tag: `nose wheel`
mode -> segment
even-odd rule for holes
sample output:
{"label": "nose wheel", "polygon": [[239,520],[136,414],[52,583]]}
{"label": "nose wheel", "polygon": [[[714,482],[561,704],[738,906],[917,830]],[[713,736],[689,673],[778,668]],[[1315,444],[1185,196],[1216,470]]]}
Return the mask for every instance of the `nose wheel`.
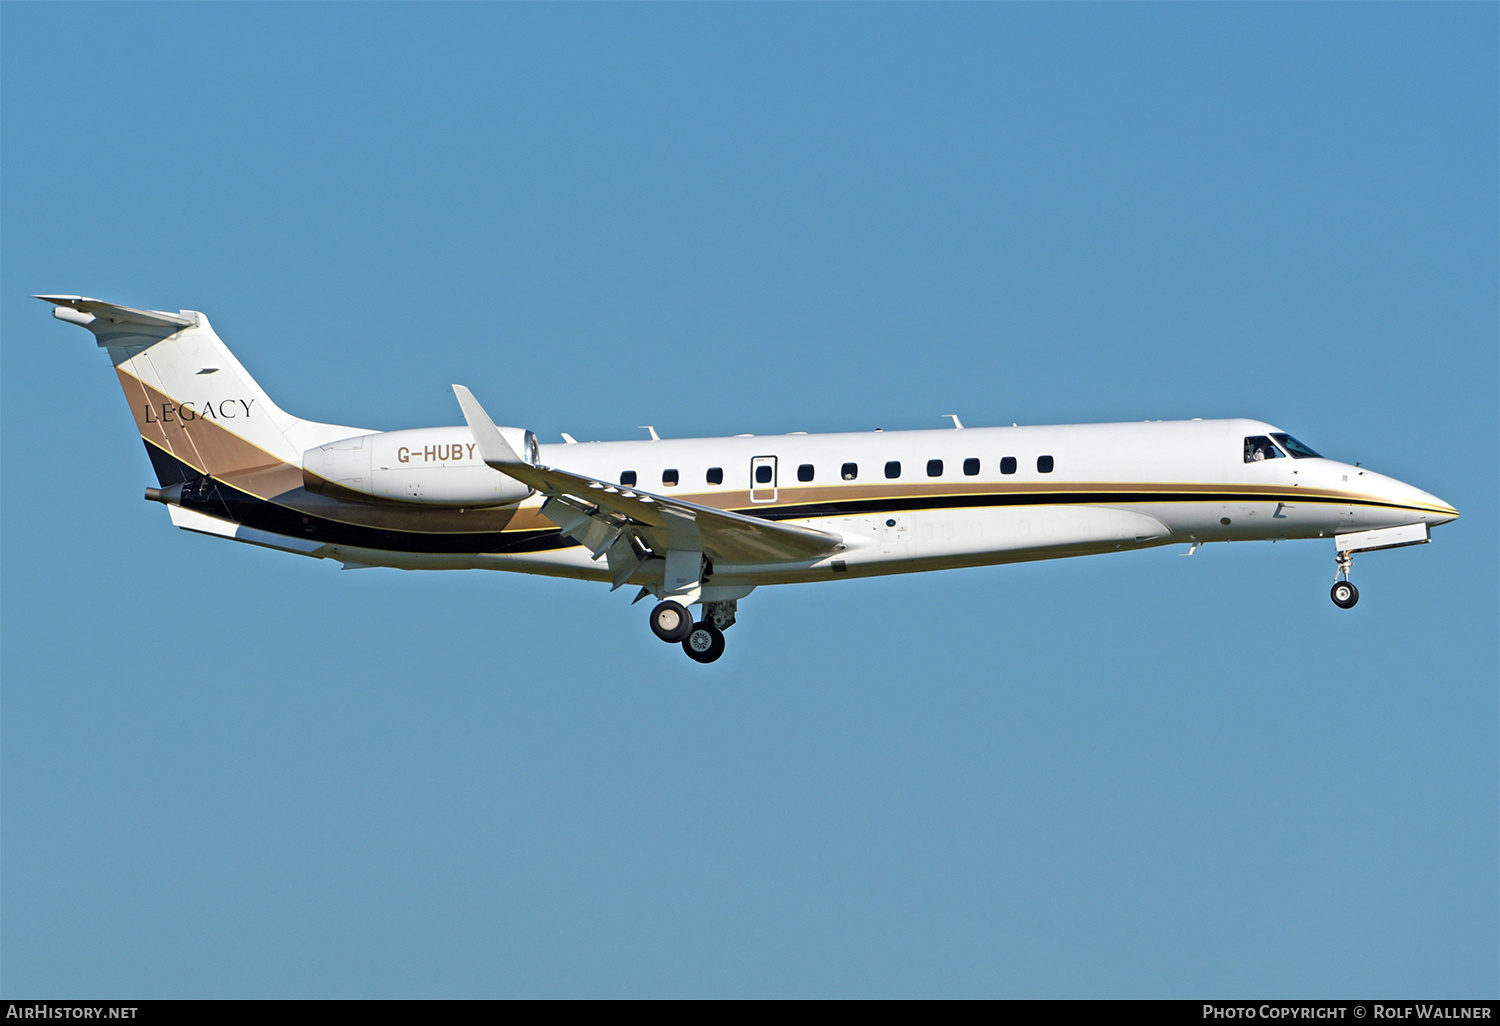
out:
{"label": "nose wheel", "polygon": [[1352,563],[1352,555],[1346,551],[1341,551],[1337,553],[1338,571],[1337,579],[1331,589],[1330,596],[1335,605],[1343,609],[1350,609],[1357,603],[1359,596],[1358,590],[1349,579]]}

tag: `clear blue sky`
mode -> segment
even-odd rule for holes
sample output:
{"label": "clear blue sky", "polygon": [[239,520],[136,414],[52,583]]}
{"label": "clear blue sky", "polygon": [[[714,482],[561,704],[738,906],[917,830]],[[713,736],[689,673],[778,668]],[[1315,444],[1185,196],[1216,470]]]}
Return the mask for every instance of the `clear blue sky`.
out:
{"label": "clear blue sky", "polygon": [[[106,5],[0,4],[0,326],[3,330],[3,636],[0,992],[7,996],[1488,996],[1500,991],[1500,710],[1497,705],[1500,239],[1497,5]],[[1334,608],[1330,543],[1244,544],[759,591],[744,603],[724,660],[703,668],[648,635],[644,609],[601,586],[495,574],[358,571],[185,534],[139,497],[150,468],[104,354],[28,294],[70,291],[139,307],[200,309],[284,408],[315,419],[382,429],[460,422],[449,383],[470,384],[500,421],[587,439],[718,434],[971,425],[1247,416],[1271,420],[1325,453],[1411,481],[1463,510],[1429,545],[1358,558],[1359,607]]]}

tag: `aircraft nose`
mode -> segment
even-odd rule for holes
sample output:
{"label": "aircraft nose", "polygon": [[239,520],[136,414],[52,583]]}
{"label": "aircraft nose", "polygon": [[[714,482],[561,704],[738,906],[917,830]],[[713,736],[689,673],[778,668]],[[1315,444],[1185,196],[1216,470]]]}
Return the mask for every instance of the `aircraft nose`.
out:
{"label": "aircraft nose", "polygon": [[1429,522],[1435,525],[1449,522],[1456,519],[1460,516],[1459,511],[1450,504],[1428,493],[1423,493],[1432,503],[1437,510],[1436,518]]}
{"label": "aircraft nose", "polygon": [[1451,521],[1459,517],[1459,511],[1450,504],[1436,496],[1406,483],[1392,478],[1386,478],[1383,490],[1393,502],[1409,510],[1415,515],[1415,519],[1433,526]]}

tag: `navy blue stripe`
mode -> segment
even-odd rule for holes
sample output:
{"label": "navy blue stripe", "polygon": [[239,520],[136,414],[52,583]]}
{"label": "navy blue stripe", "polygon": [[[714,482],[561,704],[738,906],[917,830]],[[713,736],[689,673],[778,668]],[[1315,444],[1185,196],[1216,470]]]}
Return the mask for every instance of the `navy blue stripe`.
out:
{"label": "navy blue stripe", "polygon": [[186,482],[200,475],[189,466],[158,447],[142,438],[160,486],[165,487]]}
{"label": "navy blue stripe", "polygon": [[[431,533],[364,527],[306,513],[252,495],[202,474],[154,445],[146,444],[161,485],[184,483],[182,506],[279,535],[310,539],[324,544],[342,545],[397,552],[430,553],[525,553],[574,547],[576,543],[555,528],[463,533]],[[819,517],[876,514],[938,508],[997,508],[1038,505],[1128,505],[1194,502],[1241,504],[1248,501],[1354,505],[1354,500],[1293,493],[1091,491],[1061,492],[1002,493],[874,499],[743,508],[735,511],[770,521]],[[1359,501],[1359,505],[1402,508],[1399,504]]]}
{"label": "navy blue stripe", "polygon": [[1181,503],[1202,502],[1236,504],[1247,502],[1284,502],[1289,505],[1308,504],[1360,505],[1399,509],[1411,508],[1401,504],[1290,492],[1247,493],[1243,492],[1093,491],[1015,492],[962,495],[938,495],[771,506],[754,506],[734,511],[769,520],[868,514],[924,509],[983,508],[1035,505],[1138,505],[1148,503]]}
{"label": "navy blue stripe", "polygon": [[252,495],[199,472],[171,455],[148,443],[158,474],[165,486],[169,475],[177,475],[170,483],[183,483],[181,506],[278,535],[307,539],[324,544],[352,546],[394,552],[461,553],[521,553],[573,547],[576,543],[562,537],[558,528],[518,531],[431,534],[354,525],[307,513]]}

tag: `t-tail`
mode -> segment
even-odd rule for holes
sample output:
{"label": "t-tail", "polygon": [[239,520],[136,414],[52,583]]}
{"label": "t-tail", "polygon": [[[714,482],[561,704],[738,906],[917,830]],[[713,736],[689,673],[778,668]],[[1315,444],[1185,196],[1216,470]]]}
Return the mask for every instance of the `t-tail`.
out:
{"label": "t-tail", "polygon": [[174,489],[208,477],[232,483],[259,485],[250,490],[263,494],[301,485],[302,454],[306,449],[358,433],[358,429],[302,421],[279,408],[240,364],[200,311],[181,310],[174,313],[125,307],[78,296],[42,295],[35,297],[55,305],[54,317],[87,328],[110,356],[162,490]]}

